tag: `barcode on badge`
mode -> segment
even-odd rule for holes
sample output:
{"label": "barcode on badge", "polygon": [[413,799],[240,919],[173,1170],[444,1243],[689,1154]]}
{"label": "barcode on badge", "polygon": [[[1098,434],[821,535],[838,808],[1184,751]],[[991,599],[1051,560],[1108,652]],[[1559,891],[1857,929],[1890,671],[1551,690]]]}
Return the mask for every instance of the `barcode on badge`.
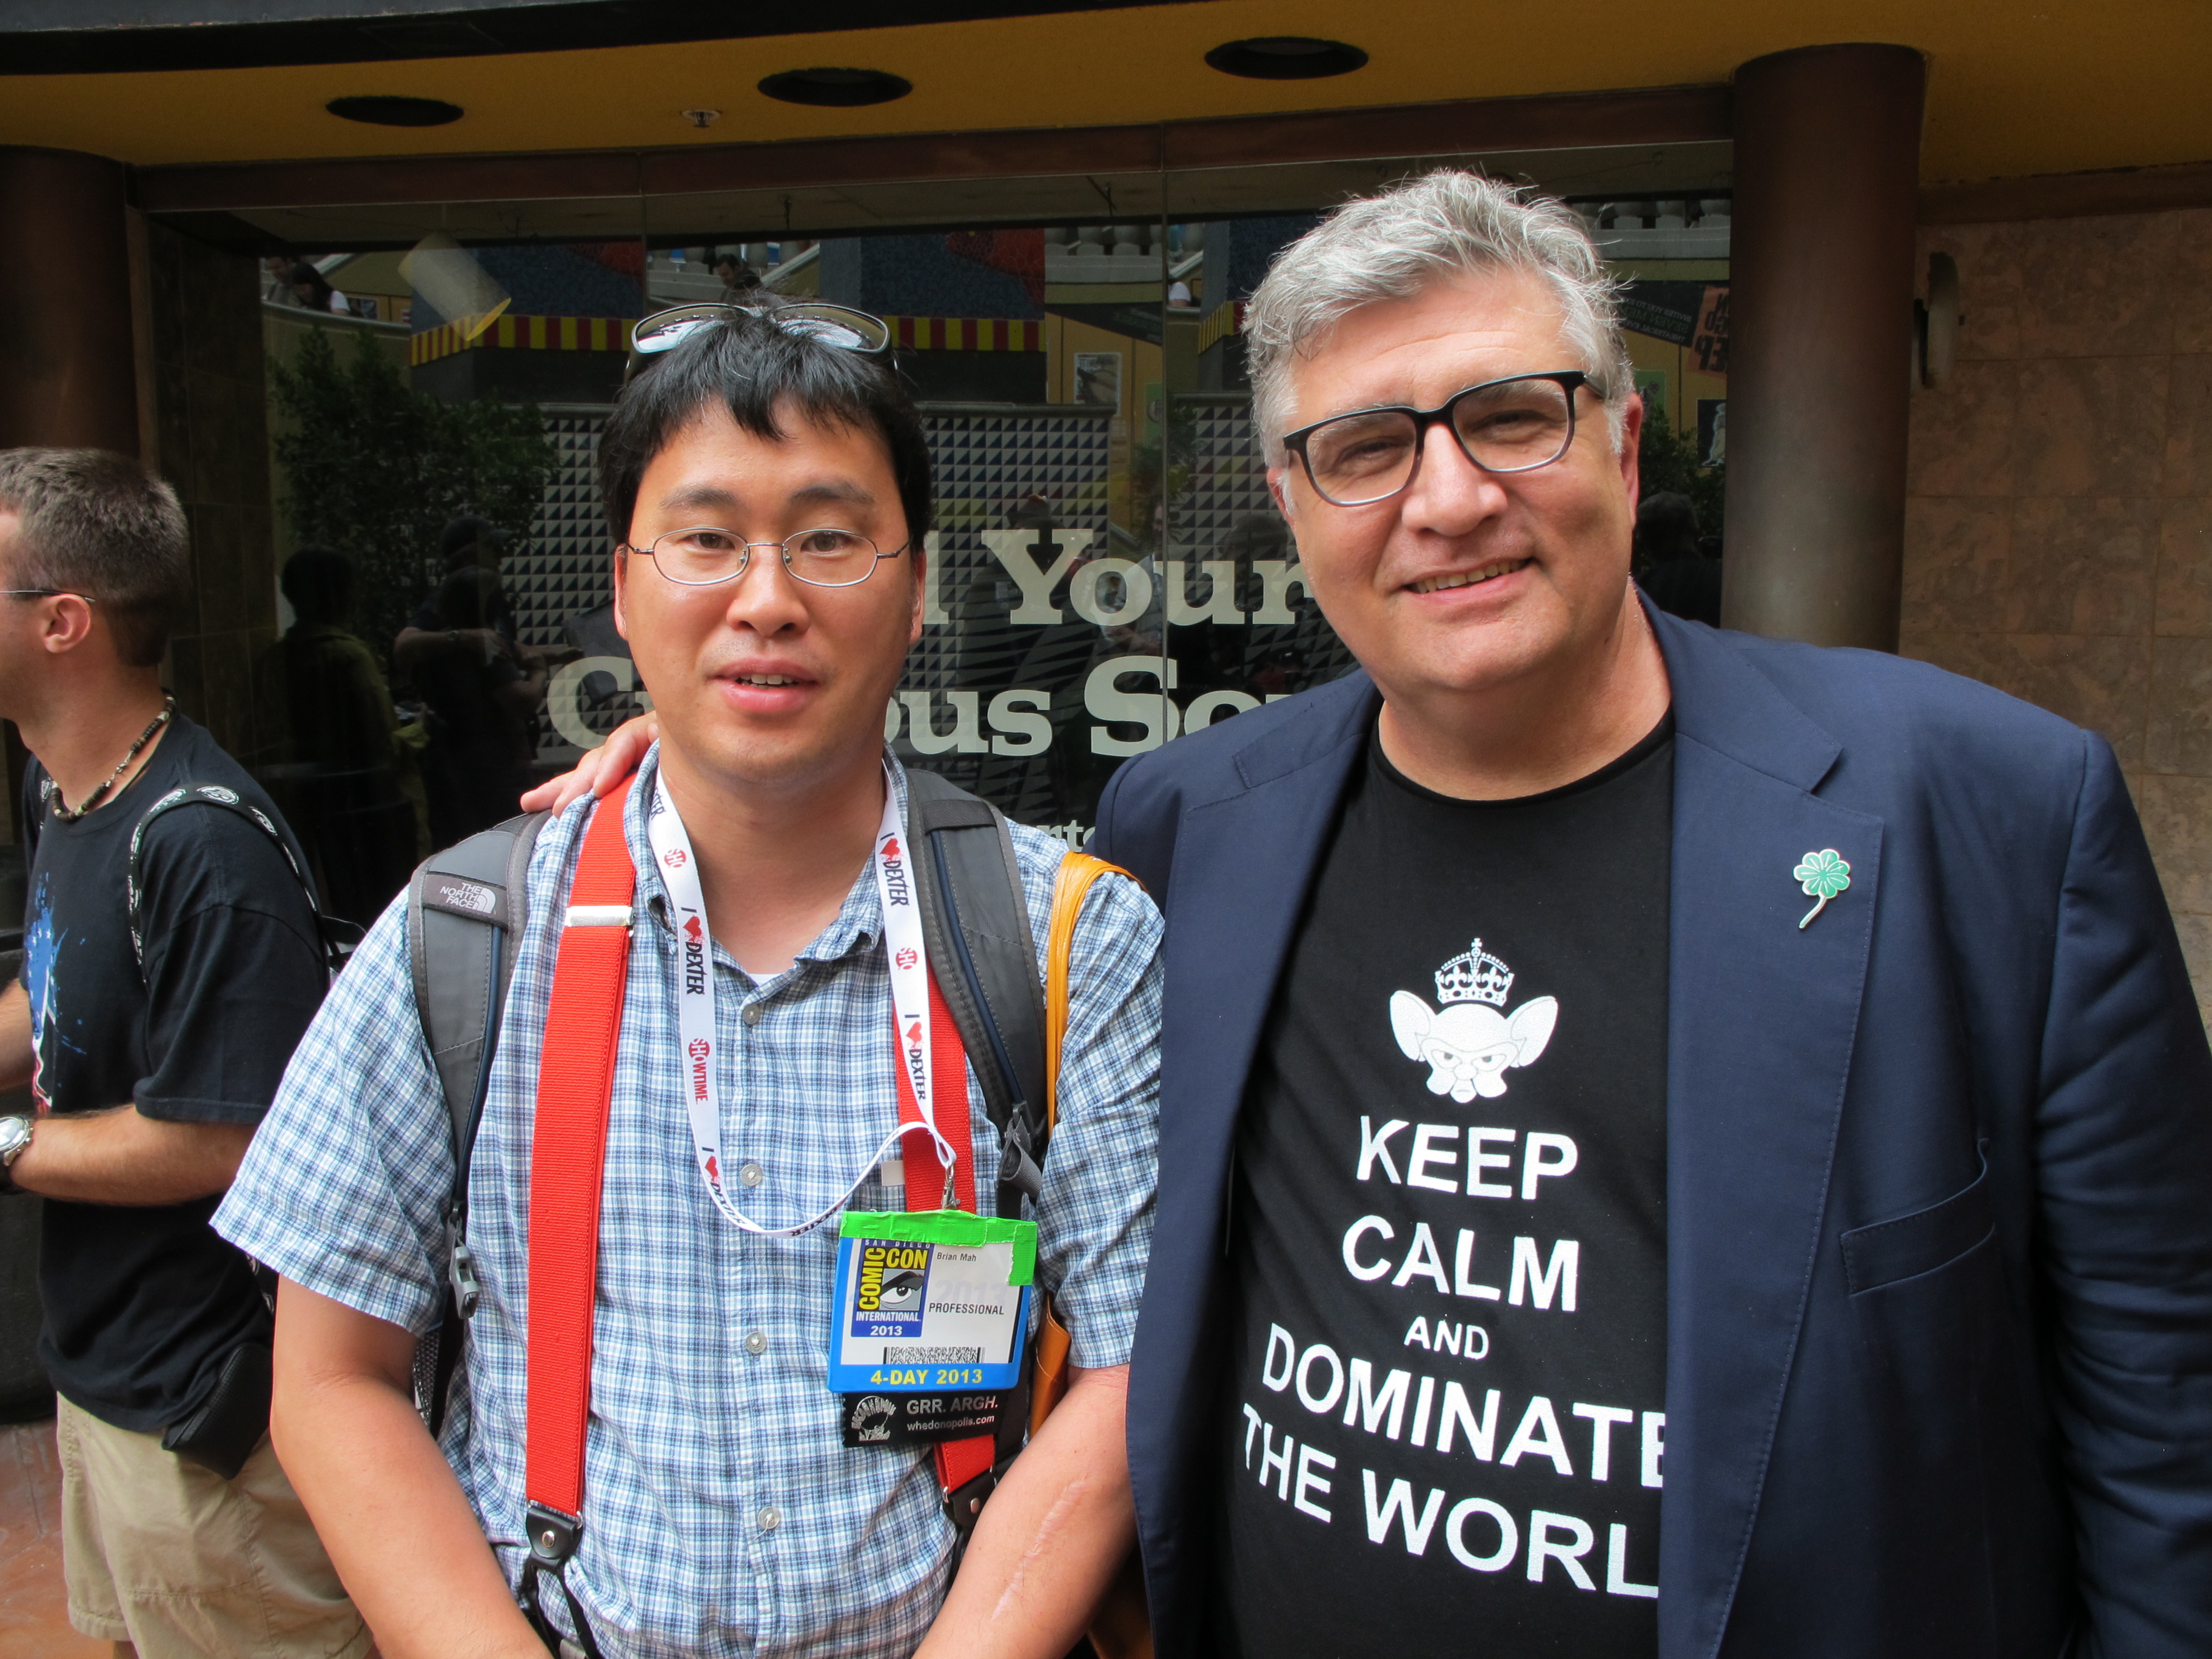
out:
{"label": "barcode on badge", "polygon": [[930,1346],[885,1344],[881,1364],[888,1365],[969,1364],[982,1363],[984,1355],[981,1346]]}

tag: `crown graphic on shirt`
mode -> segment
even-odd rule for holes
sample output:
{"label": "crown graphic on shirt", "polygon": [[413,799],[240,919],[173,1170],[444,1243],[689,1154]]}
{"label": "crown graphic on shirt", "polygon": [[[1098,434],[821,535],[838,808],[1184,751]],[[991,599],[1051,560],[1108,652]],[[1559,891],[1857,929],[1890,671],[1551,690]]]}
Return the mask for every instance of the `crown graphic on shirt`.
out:
{"label": "crown graphic on shirt", "polygon": [[1480,1002],[1500,1007],[1505,1006],[1515,974],[1502,960],[1483,951],[1480,937],[1473,939],[1469,951],[1449,961],[1433,976],[1440,1004]]}

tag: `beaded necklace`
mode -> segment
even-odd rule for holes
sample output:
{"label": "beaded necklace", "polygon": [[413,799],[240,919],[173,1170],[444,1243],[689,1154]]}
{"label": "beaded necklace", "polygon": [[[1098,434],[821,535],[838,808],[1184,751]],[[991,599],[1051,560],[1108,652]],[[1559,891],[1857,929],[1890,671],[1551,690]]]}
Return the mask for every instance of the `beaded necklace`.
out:
{"label": "beaded necklace", "polygon": [[176,707],[173,696],[165,693],[163,707],[139,735],[114,771],[74,810],[63,803],[58,786],[50,775],[44,781],[43,797],[58,820],[67,824],[80,820],[101,804],[155,734],[172,720]]}

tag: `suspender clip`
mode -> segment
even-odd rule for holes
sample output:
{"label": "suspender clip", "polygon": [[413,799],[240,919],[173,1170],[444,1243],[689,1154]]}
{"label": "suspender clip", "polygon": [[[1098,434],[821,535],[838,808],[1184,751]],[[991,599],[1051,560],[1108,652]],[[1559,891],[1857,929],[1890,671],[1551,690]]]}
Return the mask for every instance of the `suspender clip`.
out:
{"label": "suspender clip", "polygon": [[533,1501],[526,1509],[526,1537],[533,1561],[556,1572],[573,1557],[580,1540],[581,1520]]}

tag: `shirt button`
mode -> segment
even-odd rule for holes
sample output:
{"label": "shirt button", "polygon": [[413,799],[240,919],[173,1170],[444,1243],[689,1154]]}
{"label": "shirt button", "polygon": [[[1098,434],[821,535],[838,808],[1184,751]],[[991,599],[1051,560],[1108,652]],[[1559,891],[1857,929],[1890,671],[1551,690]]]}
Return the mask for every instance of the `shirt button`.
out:
{"label": "shirt button", "polygon": [[763,1533],[772,1532],[780,1526],[783,1518],[779,1510],[772,1505],[761,1509],[757,1517],[757,1525]]}
{"label": "shirt button", "polygon": [[764,1178],[764,1171],[762,1165],[757,1162],[748,1161],[742,1165],[738,1173],[742,1184],[748,1188],[757,1188]]}
{"label": "shirt button", "polygon": [[769,1345],[767,1337],[763,1332],[757,1329],[748,1334],[744,1341],[744,1346],[748,1352],[756,1356],[764,1353]]}
{"label": "shirt button", "polygon": [[757,1025],[764,1016],[762,1006],[757,1003],[749,1003],[744,1006],[740,1017],[743,1024],[749,1027]]}

